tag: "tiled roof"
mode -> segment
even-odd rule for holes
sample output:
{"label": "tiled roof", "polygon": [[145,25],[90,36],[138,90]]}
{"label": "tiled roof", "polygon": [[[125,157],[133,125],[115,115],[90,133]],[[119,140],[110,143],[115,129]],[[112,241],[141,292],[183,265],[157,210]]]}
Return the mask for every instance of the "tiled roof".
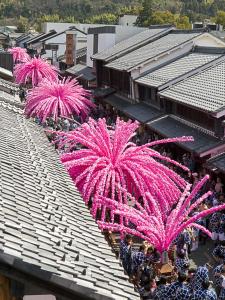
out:
{"label": "tiled roof", "polygon": [[136,82],[145,85],[154,87],[158,87],[176,78],[178,78],[182,75],[183,75],[208,63],[214,60],[220,56],[219,54],[209,54],[195,53],[191,53],[175,61],[164,66],[137,79]]}
{"label": "tiled roof", "polygon": [[0,106],[0,138],[1,142],[0,155],[0,261],[3,261],[7,254],[12,258],[7,260],[12,267],[21,268],[26,268],[26,272],[63,289],[68,289],[70,293],[74,293],[74,299],[76,299],[77,291],[89,299],[121,299],[139,299],[132,286],[128,281],[119,263],[96,224],[69,176],[60,162],[59,158],[54,149],[47,140],[42,128],[28,120],[22,115]]}
{"label": "tiled roof", "polygon": [[128,106],[131,104],[128,99],[121,98],[119,95],[115,94],[111,94],[102,99],[107,103],[119,110],[122,111]]}
{"label": "tiled roof", "polygon": [[187,136],[194,136],[194,142],[190,142],[180,143],[179,144],[189,151],[193,151],[199,155],[217,147],[223,145],[225,146],[225,142],[220,140],[220,139],[205,133],[200,130],[200,129],[192,127],[182,122],[175,117],[171,116],[166,116],[153,121],[146,124],[150,129],[155,131],[161,135],[168,138],[174,137]]}
{"label": "tiled roof", "polygon": [[18,108],[22,110],[24,106],[23,102],[22,104],[18,95],[15,95],[15,96],[0,90],[0,106],[7,107],[11,107],[12,105],[12,109],[14,108]]}
{"label": "tiled roof", "polygon": [[[87,47],[82,47],[84,48],[77,49],[76,52],[76,59],[82,58],[83,57],[87,55]],[[61,61],[65,63],[66,63],[65,54],[62,55],[58,57],[59,61]]]}
{"label": "tiled roof", "polygon": [[171,33],[157,40],[142,47],[139,47],[138,49],[119,58],[106,65],[107,67],[119,70],[127,71],[153,58],[178,46],[191,40],[202,33],[197,32],[189,33],[181,33]]}
{"label": "tiled roof", "polygon": [[1,78],[0,81],[0,86],[5,87],[9,89],[11,89],[15,91],[18,91],[19,89],[19,85],[15,83],[11,82],[8,81]]}
{"label": "tiled roof", "polygon": [[219,171],[225,172],[225,153],[221,153],[221,154],[211,158],[206,162],[206,166],[212,169],[214,169],[215,168],[221,170]]}
{"label": "tiled roof", "polygon": [[4,68],[0,67],[0,74],[2,74],[4,76],[10,77],[11,80],[13,77],[13,73],[11,71]]}
{"label": "tiled roof", "polygon": [[40,41],[45,38],[50,37],[56,34],[56,31],[55,30],[51,30],[47,33],[42,33],[34,37],[31,37],[31,40],[30,38],[27,42],[26,40],[26,45],[28,45],[36,43]]}
{"label": "tiled roof", "polygon": [[127,39],[120,42],[114,46],[110,48],[98,53],[94,55],[93,56],[94,59],[98,59],[106,61],[110,61],[110,59],[119,57],[131,51],[140,47],[158,36],[162,35],[163,34],[172,29],[164,28],[158,28],[154,29],[147,29]]}
{"label": "tiled roof", "polygon": [[166,89],[159,93],[162,96],[187,105],[209,112],[216,112],[225,107],[225,60],[220,62],[215,66],[210,68],[184,80]]}
{"label": "tiled roof", "polygon": [[129,116],[133,119],[138,121],[142,123],[145,123],[156,118],[157,118],[163,114],[162,112],[155,108],[145,103],[137,103],[135,104],[131,104],[127,107],[124,108],[123,111],[125,114]]}
{"label": "tiled roof", "polygon": [[96,79],[96,77],[93,73],[93,69],[92,68],[85,65],[79,64],[76,65],[72,67],[67,69],[66,72],[73,75],[78,76],[84,79],[85,80],[92,81]]}

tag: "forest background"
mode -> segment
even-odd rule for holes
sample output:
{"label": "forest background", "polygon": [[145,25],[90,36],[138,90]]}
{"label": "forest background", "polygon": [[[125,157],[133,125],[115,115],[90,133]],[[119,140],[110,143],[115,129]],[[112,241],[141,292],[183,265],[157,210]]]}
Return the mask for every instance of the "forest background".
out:
{"label": "forest background", "polygon": [[214,22],[219,23],[225,26],[225,0],[0,0],[0,25],[17,25],[20,32],[24,32],[28,30],[32,27],[41,32],[41,24],[46,21],[58,22],[81,23],[117,24],[119,16],[123,14],[138,14],[137,26],[147,26],[157,24],[173,24],[182,29],[187,29],[191,28],[191,22],[201,22],[208,19]]}

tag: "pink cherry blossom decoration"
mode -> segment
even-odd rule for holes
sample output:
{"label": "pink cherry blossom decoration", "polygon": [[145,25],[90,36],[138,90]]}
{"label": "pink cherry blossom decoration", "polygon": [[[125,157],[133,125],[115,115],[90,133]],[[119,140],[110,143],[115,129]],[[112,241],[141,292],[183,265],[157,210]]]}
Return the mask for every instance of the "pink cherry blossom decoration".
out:
{"label": "pink cherry blossom decoration", "polygon": [[[99,227],[103,230],[115,231],[121,233],[121,235],[128,234],[132,234],[141,238],[153,244],[161,253],[168,250],[177,236],[187,227],[195,227],[205,232],[206,234],[211,235],[211,233],[204,227],[194,222],[217,211],[225,209],[225,204],[200,212],[190,216],[193,211],[212,193],[210,192],[206,193],[198,199],[192,205],[191,203],[195,198],[200,189],[208,178],[208,176],[206,176],[191,193],[189,191],[192,185],[187,185],[187,186],[177,203],[166,213],[160,206],[157,200],[150,195],[152,201],[141,206],[136,199],[123,190],[124,197],[128,198],[136,205],[134,206],[127,205],[131,201],[125,200],[126,204],[120,203],[114,200],[101,196],[96,199],[94,208],[95,214],[99,208],[101,212],[101,218],[98,222]],[[114,221],[116,214],[120,219],[119,223]],[[110,220],[106,212],[110,210]]]}
{"label": "pink cherry blossom decoration", "polygon": [[50,81],[46,79],[42,80],[40,84],[29,91],[25,108],[25,114],[29,117],[39,117],[43,123],[47,118],[52,117],[56,122],[59,117],[71,117],[74,115],[80,115],[82,119],[85,119],[90,112],[90,109],[96,107],[88,98],[91,94],[81,86],[79,85],[77,80],[75,79],[64,78],[63,80],[58,80]]}
{"label": "pink cherry blossom decoration", "polygon": [[51,65],[47,62],[40,58],[34,58],[30,60],[20,64],[16,65],[14,70],[15,80],[17,84],[25,84],[31,82],[33,86],[37,86],[43,79],[44,78],[55,81],[58,77],[57,70],[54,66]]}
{"label": "pink cherry blossom decoration", "polygon": [[14,63],[19,63],[28,62],[26,61],[30,60],[30,56],[28,54],[26,49],[19,47],[14,47],[9,49],[8,48],[8,52],[12,54],[13,55],[13,59]]}
{"label": "pink cherry blossom decoration", "polygon": [[136,197],[137,199],[148,191],[153,196],[162,204],[171,205],[179,198],[183,189],[186,185],[186,181],[165,165],[161,163],[162,161],[173,164],[187,171],[187,168],[152,149],[151,146],[163,143],[187,141],[194,140],[190,137],[184,137],[153,142],[139,147],[131,141],[139,124],[131,121],[125,122],[117,118],[115,129],[107,126],[105,118],[97,121],[90,119],[75,131],[68,133],[58,133],[63,137],[61,141],[61,146],[66,145],[72,148],[78,144],[82,145],[83,149],[62,155],[61,159],[82,195],[86,203],[93,197],[93,201],[100,195],[112,198],[113,200],[124,201],[120,194],[115,191],[118,184]]}

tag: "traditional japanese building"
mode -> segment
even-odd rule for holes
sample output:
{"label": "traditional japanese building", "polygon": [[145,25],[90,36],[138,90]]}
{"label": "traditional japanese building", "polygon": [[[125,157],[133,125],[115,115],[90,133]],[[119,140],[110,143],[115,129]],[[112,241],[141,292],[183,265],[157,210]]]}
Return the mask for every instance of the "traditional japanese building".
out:
{"label": "traditional japanese building", "polygon": [[3,295],[3,300],[14,300],[21,299],[26,295],[53,295],[49,299],[65,300],[70,299],[99,299],[103,300],[124,299],[139,299],[122,268],[91,215],[84,202],[66,171],[53,147],[48,141],[43,129],[24,117],[21,107],[9,100],[0,98],[0,137],[1,141],[0,154],[0,286],[0,294]]}
{"label": "traditional japanese building", "polygon": [[[153,132],[162,137],[172,137],[184,135],[192,135],[195,139],[195,143],[182,143],[181,147],[197,156],[207,158],[224,150],[224,130],[221,125],[224,119],[221,112],[216,114],[205,106],[215,107],[215,98],[212,98],[212,93],[221,97],[221,85],[224,85],[225,79],[221,70],[225,57],[225,44],[221,41],[208,33],[197,31],[180,31],[168,28],[156,33],[154,38],[140,44],[134,42],[137,37],[160,29],[149,29],[127,41],[134,45],[127,48],[125,43],[116,46],[93,56],[96,66],[97,85],[108,89],[113,87],[116,93],[103,97],[103,101],[129,117],[142,123]],[[178,95],[172,90],[182,86],[182,93]],[[222,110],[224,99],[222,95],[220,105]],[[202,73],[206,74],[204,80],[200,80]],[[200,103],[201,94],[205,102]],[[213,76],[208,70],[215,70]],[[186,86],[185,82],[192,82]],[[188,100],[185,101],[185,93]],[[207,86],[203,85],[207,81]],[[201,103],[200,108],[197,104]],[[196,95],[198,89],[198,98]]]}

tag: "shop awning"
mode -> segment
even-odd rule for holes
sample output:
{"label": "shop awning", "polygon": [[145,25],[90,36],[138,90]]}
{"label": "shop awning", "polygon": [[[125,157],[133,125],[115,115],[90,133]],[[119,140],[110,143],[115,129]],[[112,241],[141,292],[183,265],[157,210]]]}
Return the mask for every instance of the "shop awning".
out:
{"label": "shop awning", "polygon": [[127,106],[132,105],[128,101],[122,98],[115,94],[112,94],[104,98],[104,101],[117,109],[121,111],[123,111]]}
{"label": "shop awning", "polygon": [[131,104],[128,106],[124,108],[123,112],[130,117],[142,123],[145,123],[151,120],[153,120],[163,115],[164,114],[155,108],[148,105],[144,103],[138,103],[136,104]]}
{"label": "shop awning", "polygon": [[218,138],[205,133],[201,131],[196,128],[193,128],[183,123],[176,119],[171,116],[167,116],[151,122],[148,122],[147,125],[150,129],[167,138],[173,137],[190,136],[194,136],[194,142],[179,143],[182,147],[188,151],[193,152],[197,154],[202,157],[206,155],[210,154],[210,152],[216,148],[225,146],[225,143]]}
{"label": "shop awning", "polygon": [[93,72],[93,69],[85,65],[79,64],[76,65],[66,70],[66,72],[70,74],[81,78],[88,81],[93,81],[97,78],[96,77],[92,72]]}
{"label": "shop awning", "polygon": [[206,162],[206,167],[212,170],[218,170],[224,173],[225,173],[225,152],[221,153],[221,154],[211,158]]}

